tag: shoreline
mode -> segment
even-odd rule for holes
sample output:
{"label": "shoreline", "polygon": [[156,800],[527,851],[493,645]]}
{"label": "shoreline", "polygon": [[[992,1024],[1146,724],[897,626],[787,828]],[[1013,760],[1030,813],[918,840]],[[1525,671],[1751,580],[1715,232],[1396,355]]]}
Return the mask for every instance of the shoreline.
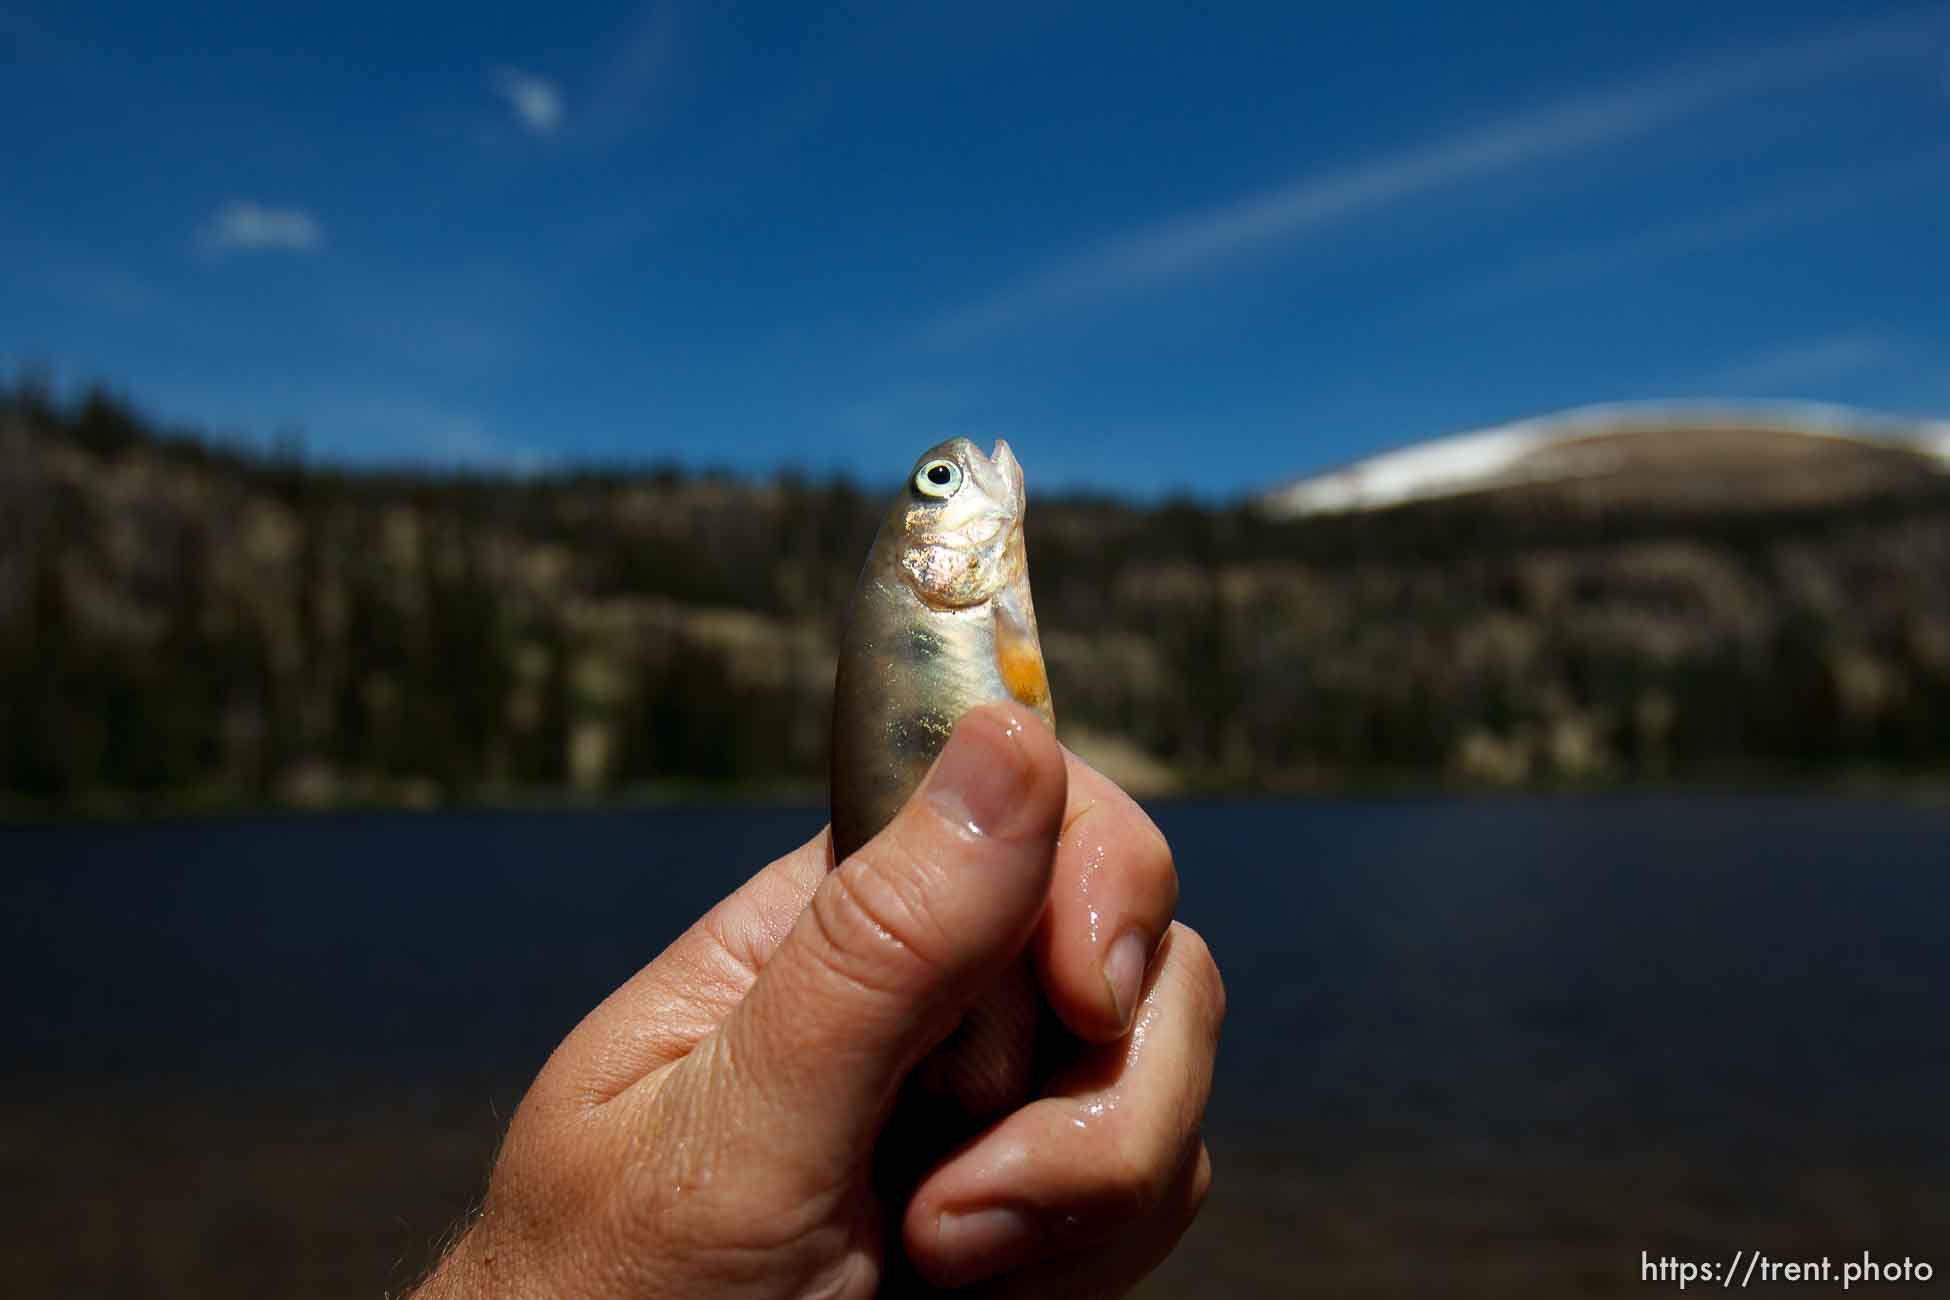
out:
{"label": "shoreline", "polygon": [[[802,782],[668,782],[586,794],[552,788],[516,789],[452,798],[416,790],[387,795],[329,800],[255,800],[231,796],[178,797],[99,792],[70,803],[49,804],[0,791],[0,831],[43,826],[171,824],[373,816],[613,813],[694,808],[756,807],[824,809],[827,793],[822,785]],[[1378,773],[1331,779],[1234,785],[1185,783],[1170,791],[1137,796],[1145,806],[1391,801],[1481,801],[1637,798],[1813,798],[1888,802],[1927,808],[1950,808],[1950,772],[1899,773],[1852,770],[1822,775],[1760,770],[1727,770],[1690,779],[1558,781],[1508,785],[1415,773]]]}

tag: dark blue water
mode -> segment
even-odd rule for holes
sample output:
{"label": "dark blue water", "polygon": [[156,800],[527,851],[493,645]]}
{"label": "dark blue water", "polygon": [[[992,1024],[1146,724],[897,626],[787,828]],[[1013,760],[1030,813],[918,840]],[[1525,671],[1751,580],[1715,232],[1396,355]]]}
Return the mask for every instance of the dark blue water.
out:
{"label": "dark blue water", "polygon": [[[1870,800],[1657,795],[1595,798],[1168,805],[1157,810],[1184,878],[1180,915],[1213,943],[1232,995],[1212,1127],[1285,1147],[1574,1144],[1583,1150],[1714,1149],[1886,1160],[1949,1151],[1950,812]],[[817,809],[711,809],[358,816],[0,830],[0,1000],[13,1079],[108,1082],[335,1080],[465,1081],[516,1090],[578,1017],[755,868],[818,830]]]}

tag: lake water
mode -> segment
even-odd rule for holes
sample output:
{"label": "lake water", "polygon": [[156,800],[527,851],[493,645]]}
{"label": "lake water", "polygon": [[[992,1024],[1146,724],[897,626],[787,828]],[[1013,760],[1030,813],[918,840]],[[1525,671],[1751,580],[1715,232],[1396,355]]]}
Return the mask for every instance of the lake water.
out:
{"label": "lake water", "polygon": [[[1394,1154],[1427,1161],[1562,1156],[1601,1163],[1661,1152],[1689,1167],[1745,1160],[1830,1169],[1942,1168],[1949,1152],[1950,811],[1886,800],[1775,796],[1629,795],[1596,797],[1165,804],[1154,812],[1176,849],[1183,885],[1180,917],[1206,934],[1222,964],[1232,1001],[1210,1120],[1214,1150],[1325,1167]],[[0,830],[0,969],[15,1092],[43,1092],[69,1081],[114,1095],[222,1084],[258,1094],[318,1086],[473,1087],[509,1100],[575,1019],[754,868],[818,830],[819,809],[651,809],[372,815]]]}

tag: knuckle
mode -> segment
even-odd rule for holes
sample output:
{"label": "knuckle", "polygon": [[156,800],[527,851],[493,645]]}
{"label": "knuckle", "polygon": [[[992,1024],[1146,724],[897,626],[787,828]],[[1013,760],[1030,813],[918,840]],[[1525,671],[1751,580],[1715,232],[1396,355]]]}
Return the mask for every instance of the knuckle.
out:
{"label": "knuckle", "polygon": [[953,947],[951,932],[943,921],[942,910],[948,880],[935,846],[926,835],[916,836],[904,821],[896,820],[890,848],[858,860],[856,894],[878,924],[922,958],[931,961],[946,960]]}
{"label": "knuckle", "polygon": [[1163,1198],[1175,1169],[1173,1163],[1161,1158],[1162,1153],[1150,1136],[1131,1125],[1121,1125],[1109,1135],[1095,1166],[1091,1199],[1111,1214],[1121,1216],[1141,1214],[1155,1207]]}
{"label": "knuckle", "polygon": [[835,870],[816,894],[809,908],[821,956],[841,974],[886,992],[898,992],[911,966],[938,961],[947,939],[934,910],[925,878],[906,864],[884,867],[873,860],[857,856]]}
{"label": "knuckle", "polygon": [[896,941],[860,907],[852,887],[836,875],[817,893],[808,909],[807,946],[816,964],[845,982],[875,994],[894,995],[904,982],[901,970],[904,958]]}

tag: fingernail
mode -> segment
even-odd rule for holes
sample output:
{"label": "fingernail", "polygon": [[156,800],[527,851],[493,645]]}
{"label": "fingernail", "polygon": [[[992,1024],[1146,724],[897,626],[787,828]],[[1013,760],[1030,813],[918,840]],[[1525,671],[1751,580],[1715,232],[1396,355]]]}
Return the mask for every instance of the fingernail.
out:
{"label": "fingernail", "polygon": [[945,1212],[937,1219],[937,1250],[957,1277],[967,1280],[986,1275],[1006,1266],[1028,1251],[1035,1239],[1035,1228],[1027,1215],[1013,1208],[996,1207],[968,1212]]}
{"label": "fingernail", "polygon": [[1009,719],[997,719],[985,714],[971,714],[958,726],[938,760],[928,786],[928,797],[947,819],[978,834],[994,834],[1020,806],[1030,773],[1027,756],[1008,728],[1020,725]]}
{"label": "fingernail", "polygon": [[1119,1026],[1126,1028],[1130,1025],[1145,971],[1150,948],[1137,930],[1127,930],[1114,941],[1103,963],[1103,977],[1108,987]]}

